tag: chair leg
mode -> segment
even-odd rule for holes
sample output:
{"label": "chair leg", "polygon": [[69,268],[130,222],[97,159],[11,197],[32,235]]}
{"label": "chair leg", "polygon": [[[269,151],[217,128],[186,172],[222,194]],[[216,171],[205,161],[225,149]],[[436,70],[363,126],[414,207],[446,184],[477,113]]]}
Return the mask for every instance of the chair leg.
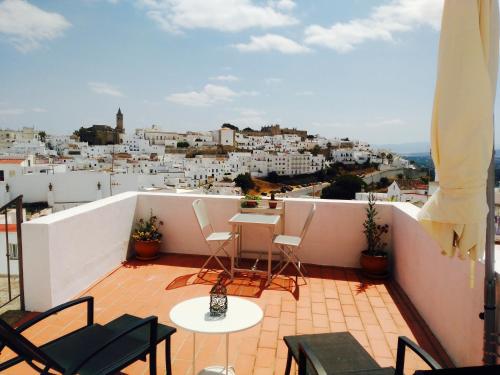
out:
{"label": "chair leg", "polygon": [[[213,250],[211,254],[209,257],[204,263],[197,274],[199,278],[204,269],[210,269],[207,267],[209,263],[212,259],[215,259],[216,261],[222,269],[222,271],[227,273],[228,275],[232,276],[231,271],[227,268],[226,267],[218,257],[218,253],[222,251],[226,254],[226,256],[230,258],[230,256],[225,249],[225,246],[230,243],[227,241],[221,244],[214,252]],[[211,249],[210,245],[209,244],[209,249]]]}
{"label": "chair leg", "polygon": [[156,344],[153,349],[150,351],[149,358],[149,370],[150,375],[156,375],[157,371],[156,351]]}
{"label": "chair leg", "polygon": [[171,342],[170,337],[168,337],[165,342],[165,351],[166,371],[166,375],[172,375],[171,356]]}
{"label": "chair leg", "polygon": [[291,350],[289,349],[288,348],[287,360],[286,364],[285,373],[284,375],[288,375],[290,374],[292,358]]}

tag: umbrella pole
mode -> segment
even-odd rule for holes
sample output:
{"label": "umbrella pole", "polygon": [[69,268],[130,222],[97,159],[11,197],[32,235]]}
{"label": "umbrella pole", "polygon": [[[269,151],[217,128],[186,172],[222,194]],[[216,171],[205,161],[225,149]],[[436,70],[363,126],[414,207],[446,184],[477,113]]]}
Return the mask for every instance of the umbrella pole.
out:
{"label": "umbrella pole", "polygon": [[480,315],[484,318],[484,335],[483,362],[486,366],[496,364],[497,348],[496,325],[496,278],[494,266],[495,262],[495,193],[494,189],[495,185],[495,152],[493,148],[492,157],[488,171],[487,190],[487,201],[489,209],[487,220],[485,259],[484,303],[484,314]]}

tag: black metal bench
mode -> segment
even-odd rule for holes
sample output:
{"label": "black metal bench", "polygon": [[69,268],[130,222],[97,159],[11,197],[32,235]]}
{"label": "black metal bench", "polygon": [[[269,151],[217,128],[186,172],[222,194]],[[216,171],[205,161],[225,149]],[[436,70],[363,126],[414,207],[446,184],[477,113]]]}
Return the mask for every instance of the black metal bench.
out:
{"label": "black metal bench", "polygon": [[[94,324],[94,304],[93,297],[84,297],[53,308],[39,315],[15,329],[0,319],[0,351],[7,346],[18,355],[0,364],[0,372],[24,361],[41,374],[48,374],[52,370],[65,374],[74,374],[91,375],[110,374],[120,370],[138,360],[144,360],[149,354],[149,364],[150,374],[156,374],[156,345],[165,340],[166,369],[167,375],[171,375],[170,337],[177,329],[158,323],[157,317],[140,318],[126,314],[104,325]],[[87,325],[38,347],[22,335],[23,331],[46,318],[71,307],[83,303],[87,303]]]}

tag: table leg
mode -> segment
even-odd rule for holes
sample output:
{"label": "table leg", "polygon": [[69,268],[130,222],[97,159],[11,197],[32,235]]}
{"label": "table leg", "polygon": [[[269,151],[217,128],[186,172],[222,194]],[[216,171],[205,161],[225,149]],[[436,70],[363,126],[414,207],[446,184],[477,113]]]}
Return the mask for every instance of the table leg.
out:
{"label": "table leg", "polygon": [[241,256],[242,246],[242,225],[240,224],[237,225],[238,237],[238,266],[240,261]]}
{"label": "table leg", "polygon": [[226,358],[225,371],[225,375],[228,375],[229,369],[229,357],[228,359],[229,353],[229,335],[230,334],[226,333]]}
{"label": "table leg", "polygon": [[270,235],[270,240],[268,250],[268,255],[267,274],[267,285],[270,285],[272,276],[272,272],[271,268],[272,264],[272,253],[273,243],[274,231],[274,227],[269,227]]}
{"label": "table leg", "polygon": [[192,362],[192,375],[195,375],[195,365],[196,347],[195,342],[196,334],[197,333],[193,332],[193,345]]}
{"label": "table leg", "polygon": [[235,255],[237,250],[236,245],[237,247],[237,234],[235,231],[235,226],[233,223],[232,227],[233,239],[233,251],[231,257],[231,280],[235,279],[234,278],[234,271]]}

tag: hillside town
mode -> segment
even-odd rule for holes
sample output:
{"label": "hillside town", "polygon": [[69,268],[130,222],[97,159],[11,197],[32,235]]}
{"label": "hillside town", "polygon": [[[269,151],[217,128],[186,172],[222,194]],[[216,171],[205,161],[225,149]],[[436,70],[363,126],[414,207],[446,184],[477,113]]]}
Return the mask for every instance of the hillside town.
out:
{"label": "hillside town", "polygon": [[[46,202],[53,211],[57,211],[127,191],[153,191],[241,195],[243,190],[234,181],[240,175],[250,174],[251,178],[264,179],[270,175],[291,177],[317,174],[335,165],[367,167],[370,173],[360,176],[368,183],[375,183],[388,178],[394,180],[406,170],[416,169],[408,160],[387,150],[378,150],[361,141],[344,138],[328,139],[319,135],[310,135],[304,130],[282,128],[278,125],[265,126],[258,130],[247,128],[241,130],[230,124],[223,124],[221,128],[211,131],[189,131],[182,133],[165,130],[156,124],[146,128],[138,128],[131,132],[125,132],[124,115],[118,108],[115,126],[100,124],[80,128],[69,135],[52,135],[28,126],[18,130],[0,129],[0,202],[6,203],[13,197],[22,194],[25,203]],[[292,183],[292,188],[282,189],[282,193],[297,189],[295,196],[312,195],[308,190],[302,191]]]}

